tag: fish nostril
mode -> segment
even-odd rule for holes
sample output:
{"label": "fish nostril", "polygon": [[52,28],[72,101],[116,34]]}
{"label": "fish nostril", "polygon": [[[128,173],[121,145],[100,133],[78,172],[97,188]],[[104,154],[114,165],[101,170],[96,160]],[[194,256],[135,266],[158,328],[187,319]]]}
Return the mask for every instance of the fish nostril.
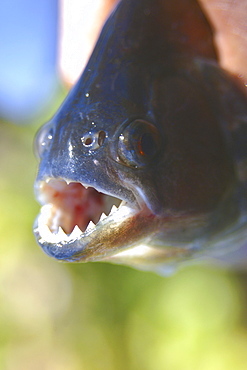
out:
{"label": "fish nostril", "polygon": [[81,137],[81,141],[84,147],[88,148],[92,150],[95,150],[102,146],[105,140],[106,136],[106,135],[105,131],[100,131],[98,132],[90,132],[85,135],[86,136]]}
{"label": "fish nostril", "polygon": [[93,149],[93,145],[95,141],[94,134],[90,133],[87,134],[81,138],[82,143],[84,147],[88,147],[92,149]]}
{"label": "fish nostril", "polygon": [[91,137],[87,137],[85,140],[84,145],[86,146],[90,146],[92,144],[93,140]]}
{"label": "fish nostril", "polygon": [[98,136],[98,142],[99,146],[102,146],[105,140],[106,136],[106,135],[105,131],[99,131]]}

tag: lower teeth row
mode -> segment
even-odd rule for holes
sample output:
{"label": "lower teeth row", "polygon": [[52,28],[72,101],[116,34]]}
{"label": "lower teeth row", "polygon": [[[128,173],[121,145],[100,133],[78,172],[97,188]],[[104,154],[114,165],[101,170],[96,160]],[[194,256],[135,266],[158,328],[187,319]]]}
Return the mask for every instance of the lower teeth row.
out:
{"label": "lower teeth row", "polygon": [[[52,232],[47,224],[47,220],[49,219],[52,212],[52,205],[49,204],[42,207],[41,212],[39,219],[39,223],[38,227],[40,236],[46,241],[52,243],[67,242],[73,240],[79,239],[84,233],[91,231],[95,228],[96,224],[92,221],[89,222],[84,232],[76,224],[73,230],[70,234],[65,233],[65,232],[61,226],[58,227],[57,232]],[[105,213],[102,213],[98,222],[102,222],[104,220],[108,217]],[[109,214],[110,215],[117,211],[119,209],[114,205],[113,205]]]}

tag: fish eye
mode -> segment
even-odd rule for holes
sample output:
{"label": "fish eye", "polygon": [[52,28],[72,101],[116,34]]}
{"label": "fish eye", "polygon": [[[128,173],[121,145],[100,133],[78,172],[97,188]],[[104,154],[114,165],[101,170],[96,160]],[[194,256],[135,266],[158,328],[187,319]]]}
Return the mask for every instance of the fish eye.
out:
{"label": "fish eye", "polygon": [[105,131],[100,131],[98,132],[89,132],[82,137],[81,138],[81,139],[83,146],[91,150],[93,150],[97,149],[101,146],[102,146],[105,140],[106,136],[106,135]]}
{"label": "fish eye", "polygon": [[144,166],[151,162],[159,151],[161,143],[159,133],[156,127],[152,124],[144,120],[140,119],[136,119],[129,124],[122,132],[119,136],[118,145],[118,153],[119,161],[131,167],[136,167],[136,168]]}
{"label": "fish eye", "polygon": [[37,157],[40,158],[43,156],[46,151],[50,148],[51,144],[54,134],[54,130],[50,123],[48,123],[40,128],[40,129],[36,135],[34,146],[34,150]]}

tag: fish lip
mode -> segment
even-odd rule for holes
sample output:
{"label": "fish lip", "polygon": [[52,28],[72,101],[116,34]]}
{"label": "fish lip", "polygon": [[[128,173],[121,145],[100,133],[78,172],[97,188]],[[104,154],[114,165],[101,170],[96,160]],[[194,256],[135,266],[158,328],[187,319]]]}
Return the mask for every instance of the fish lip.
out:
{"label": "fish lip", "polygon": [[[33,230],[37,242],[46,254],[53,258],[67,262],[74,262],[78,261],[83,262],[100,260],[106,256],[114,254],[115,247],[113,249],[104,251],[104,247],[99,241],[99,234],[104,234],[107,230],[112,229],[112,233],[114,233],[115,229],[128,219],[134,217],[141,212],[141,207],[133,207],[133,205],[120,198],[121,204],[117,207],[113,206],[109,214],[102,219],[99,220],[95,225],[89,224],[87,228],[83,231],[79,229],[76,225],[71,233],[66,234],[59,227],[58,232],[53,232],[49,229],[48,220],[51,214],[51,209],[53,205],[44,201],[41,190],[42,186],[52,180],[59,181],[64,181],[68,184],[72,182],[80,184],[84,187],[88,187],[90,186],[80,182],[73,181],[66,179],[57,179],[48,177],[40,181],[37,181],[35,185],[35,191],[36,197],[41,205],[40,213],[35,220]],[[94,245],[93,241],[94,239],[98,241]],[[98,191],[95,187],[94,189]]]}

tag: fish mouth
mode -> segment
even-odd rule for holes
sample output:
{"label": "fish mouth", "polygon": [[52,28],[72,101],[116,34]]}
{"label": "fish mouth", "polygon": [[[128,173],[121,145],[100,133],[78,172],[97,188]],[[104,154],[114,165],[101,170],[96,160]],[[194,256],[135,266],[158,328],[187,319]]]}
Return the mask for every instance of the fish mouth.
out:
{"label": "fish mouth", "polygon": [[158,245],[149,245],[149,242],[163,223],[167,222],[167,230],[172,227],[169,223],[169,219],[158,218],[150,211],[144,203],[131,203],[104,193],[92,187],[78,182],[57,178],[46,178],[45,180],[37,181],[35,185],[36,198],[41,203],[41,210],[35,221],[33,230],[38,244],[48,256],[64,262],[86,262],[101,261],[128,265],[140,269],[149,270],[155,268],[180,253],[185,253],[184,248],[162,248]]}
{"label": "fish mouth", "polygon": [[[57,178],[49,178],[37,182],[35,187],[36,197],[41,205],[40,213],[37,218],[34,225],[34,233],[38,243],[49,256],[65,261],[94,260],[100,260],[105,256],[111,254],[122,245],[128,244],[124,235],[123,229],[129,228],[131,223],[136,216],[140,213],[140,209],[135,208],[124,200],[103,193],[90,186],[78,182]],[[122,226],[121,243],[117,236]]]}

